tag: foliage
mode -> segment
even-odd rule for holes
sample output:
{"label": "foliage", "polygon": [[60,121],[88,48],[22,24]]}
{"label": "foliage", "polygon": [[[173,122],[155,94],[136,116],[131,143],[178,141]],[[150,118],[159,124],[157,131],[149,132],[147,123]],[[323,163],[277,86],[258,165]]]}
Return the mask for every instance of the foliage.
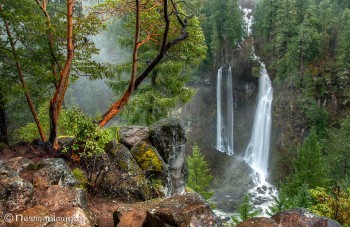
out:
{"label": "foliage", "polygon": [[[123,110],[121,116],[127,123],[136,124],[144,124],[149,125],[166,116],[173,109],[177,106],[188,102],[194,94],[194,89],[187,86],[192,74],[201,63],[205,56],[207,49],[204,42],[204,37],[197,14],[185,19],[186,27],[189,37],[171,48],[165,57],[152,71],[148,77],[133,93],[134,94],[128,104]],[[138,52],[137,71],[142,72],[148,67],[154,57],[158,55],[160,46],[162,42],[162,32],[165,26],[163,17],[163,5],[162,1],[148,1],[144,7],[153,9],[151,10],[141,10],[140,17],[142,27],[140,37],[141,45]],[[133,10],[134,6],[130,7],[131,12],[124,12],[123,5],[129,3],[122,1],[108,1],[98,7],[108,8],[110,4],[116,4],[115,11],[118,11],[117,18],[121,21],[121,25],[122,32],[115,29],[109,31],[118,39],[114,41],[124,49],[130,50],[133,45],[133,35],[135,28],[135,18]],[[114,66],[110,69],[115,73],[114,77],[109,80],[108,84],[118,97],[120,96],[128,85],[132,67],[131,55],[128,60]],[[169,41],[173,40],[179,36],[182,29],[178,22],[177,13],[171,13],[169,19],[172,21],[167,39]],[[191,6],[197,2],[184,1],[175,3],[181,13],[180,18],[192,11]],[[173,6],[169,6],[171,11]]]}
{"label": "foliage", "polygon": [[340,128],[333,128],[329,130],[329,135],[325,143],[327,145],[325,149],[326,150],[327,166],[328,172],[328,176],[332,181],[333,185],[338,185],[346,177],[350,177],[350,140],[349,142],[350,134],[350,114],[340,123]]}
{"label": "foliage", "polygon": [[243,199],[243,203],[239,206],[239,216],[237,217],[233,216],[232,219],[236,224],[237,224],[246,220],[254,217],[258,215],[259,213],[259,211],[253,209],[252,204],[251,206],[250,198],[248,195],[244,195]]}
{"label": "foliage", "polygon": [[98,118],[94,119],[90,117],[85,116],[80,110],[74,109],[70,109],[61,117],[65,120],[61,122],[61,124],[65,130],[65,134],[74,136],[74,143],[72,147],[73,151],[77,151],[80,157],[85,157],[83,156],[91,157],[95,155],[99,156],[105,153],[105,146],[109,141],[113,140],[114,133],[115,129],[111,128],[107,129],[102,129],[95,123]]}
{"label": "foliage", "polygon": [[[28,123],[31,118],[29,112],[25,108],[23,90],[19,83],[18,71],[15,64],[16,60],[20,65],[24,80],[29,91],[35,106],[41,106],[48,101],[57,84],[57,77],[64,64],[66,52],[66,13],[65,15],[66,4],[62,1],[47,1],[46,8],[49,18],[45,16],[39,5],[34,1],[26,0],[20,1],[10,1],[6,0],[1,2],[2,8],[0,15],[0,21],[1,25],[0,34],[2,38],[0,42],[0,85],[0,92],[5,96],[6,106],[9,112],[9,127],[11,134],[19,127]],[[97,34],[104,26],[96,14],[83,14],[80,0],[76,2],[73,16],[75,49],[73,62],[71,67],[73,76],[89,74],[95,76],[92,78],[100,77],[105,74],[106,65],[97,63],[91,59],[91,55],[99,53],[93,42],[85,37]],[[16,42],[16,51],[17,55],[15,58],[9,41],[10,37],[6,34],[4,22],[8,22],[9,28],[12,35]],[[29,132],[25,132],[24,139],[30,139]],[[14,139],[19,139],[16,133]]]}
{"label": "foliage", "polygon": [[208,199],[212,196],[212,192],[208,192],[208,188],[213,178],[213,177],[210,173],[210,168],[209,170],[208,164],[204,157],[201,153],[198,146],[196,145],[195,145],[192,150],[192,155],[187,158],[187,162],[188,166],[189,174],[187,185],[190,188],[199,193],[207,199]]}
{"label": "foliage", "polygon": [[[314,188],[318,186],[324,186],[328,185],[327,174],[323,155],[321,150],[322,148],[315,130],[316,129],[312,128],[308,136],[304,141],[302,146],[299,150],[296,158],[293,163],[294,169],[294,173],[286,184],[286,192],[288,196],[292,197],[298,195],[303,187]],[[299,203],[304,204],[303,199]]]}
{"label": "foliage", "polygon": [[311,195],[317,202],[317,204],[311,207],[311,211],[319,215],[328,217],[336,220],[344,226],[350,226],[350,218],[349,214],[350,204],[350,188],[334,187],[332,191],[328,193],[325,188],[319,187],[310,190]]}
{"label": "foliage", "polygon": [[272,216],[277,213],[284,211],[291,208],[290,201],[287,195],[281,191],[280,191],[278,196],[273,196],[274,202],[271,206],[268,207],[268,208],[267,214],[271,216]]}
{"label": "foliage", "polygon": [[[226,1],[216,0],[212,0],[210,1],[206,1],[203,7],[203,12],[205,19],[205,23],[203,23],[203,30],[206,38],[206,42],[209,49],[207,60],[205,65],[217,67],[216,63],[217,64],[222,52],[228,51],[228,49],[235,49],[237,46],[243,39],[246,35],[245,26],[243,19],[243,14],[239,7],[237,0],[230,0]],[[220,63],[226,62],[226,59],[220,59]],[[229,53],[226,53],[227,58]]]}
{"label": "foliage", "polygon": [[73,175],[78,182],[78,186],[77,187],[79,188],[86,189],[88,184],[88,181],[85,175],[84,171],[80,170],[82,169],[76,168],[74,170],[73,168],[73,172],[72,170]]}
{"label": "foliage", "polygon": [[[11,140],[16,141],[31,141],[35,139],[40,137],[36,124],[34,122],[30,122],[23,126],[19,128],[18,128],[14,134],[16,136]],[[45,104],[39,107],[39,109],[38,116],[41,123],[44,131],[48,133],[49,131],[49,123],[48,106],[49,105]]]}
{"label": "foliage", "polygon": [[269,206],[269,210],[266,212],[271,216],[275,214],[292,208],[301,207],[306,208],[310,208],[312,204],[312,200],[311,196],[309,192],[309,187],[307,183],[303,183],[302,185],[297,187],[297,193],[293,195],[287,194],[289,193],[288,184],[281,185],[278,196],[274,196],[274,201],[273,205]]}

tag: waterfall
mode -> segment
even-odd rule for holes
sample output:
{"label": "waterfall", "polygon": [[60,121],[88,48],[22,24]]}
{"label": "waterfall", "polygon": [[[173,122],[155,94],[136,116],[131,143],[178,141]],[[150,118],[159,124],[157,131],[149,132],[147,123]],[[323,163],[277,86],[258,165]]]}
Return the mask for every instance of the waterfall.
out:
{"label": "waterfall", "polygon": [[271,124],[271,111],[273,95],[273,91],[270,79],[266,70],[264,63],[260,62],[261,66],[260,76],[259,83],[259,92],[257,109],[256,109],[253,128],[252,132],[252,136],[249,144],[246,150],[244,158],[246,162],[255,172],[257,176],[256,183],[258,184],[262,184],[266,182],[268,175],[268,163],[270,146]]}
{"label": "waterfall", "polygon": [[[217,79],[217,132],[216,145],[216,149],[222,152],[224,152],[230,155],[234,155],[233,132],[234,121],[233,108],[233,98],[232,75],[232,71],[231,66],[228,66],[227,74],[224,82],[223,80],[223,71],[225,67],[223,66],[218,70]],[[226,98],[226,106],[224,106],[224,102],[222,102],[222,98]],[[223,91],[223,82],[227,83]],[[226,108],[226,114],[225,116],[223,109]]]}

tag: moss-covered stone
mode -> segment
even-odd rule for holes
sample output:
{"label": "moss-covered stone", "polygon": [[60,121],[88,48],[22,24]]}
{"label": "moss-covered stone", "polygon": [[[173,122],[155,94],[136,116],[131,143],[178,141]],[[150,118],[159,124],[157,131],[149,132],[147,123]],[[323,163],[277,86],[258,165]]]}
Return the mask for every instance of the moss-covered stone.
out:
{"label": "moss-covered stone", "polygon": [[163,172],[165,168],[165,164],[163,160],[159,154],[156,148],[143,141],[141,141],[135,145],[131,150],[131,153],[138,164],[141,168],[142,170],[146,171],[159,172]]}
{"label": "moss-covered stone", "polygon": [[124,173],[129,173],[133,175],[138,175],[142,174],[142,170],[141,169],[130,152],[124,145],[120,144],[116,144],[112,150],[107,151],[107,153],[113,166],[114,166],[120,171]]}

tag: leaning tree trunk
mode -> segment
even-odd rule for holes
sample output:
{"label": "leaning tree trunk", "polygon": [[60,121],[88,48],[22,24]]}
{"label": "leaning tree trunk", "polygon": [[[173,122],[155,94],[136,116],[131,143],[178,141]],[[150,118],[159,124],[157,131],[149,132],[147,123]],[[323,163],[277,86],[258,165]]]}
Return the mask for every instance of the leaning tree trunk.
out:
{"label": "leaning tree trunk", "polygon": [[[33,101],[30,95],[29,89],[25,80],[24,75],[22,68],[16,48],[16,42],[12,35],[9,23],[6,19],[4,19],[4,23],[6,30],[7,35],[10,45],[11,45],[12,53],[16,66],[19,77],[21,84],[23,90],[29,107],[36,124],[38,129],[38,131],[42,140],[45,141],[45,135],[41,124],[39,120],[38,115],[35,109]],[[3,10],[1,3],[0,6],[0,12],[4,11]]]}
{"label": "leaning tree trunk", "polygon": [[7,120],[5,104],[3,95],[0,92],[0,143],[4,143],[8,145],[9,144],[8,137],[8,124]]}

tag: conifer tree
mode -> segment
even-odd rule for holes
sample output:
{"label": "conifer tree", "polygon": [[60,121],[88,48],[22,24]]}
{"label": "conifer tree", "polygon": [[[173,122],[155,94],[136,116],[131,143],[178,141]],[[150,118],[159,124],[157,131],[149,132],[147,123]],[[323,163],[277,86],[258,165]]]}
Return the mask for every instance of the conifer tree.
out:
{"label": "conifer tree", "polygon": [[258,215],[259,213],[258,211],[253,209],[253,207],[250,202],[250,197],[247,195],[246,194],[243,198],[243,202],[239,207],[239,217],[232,217],[232,218],[235,223],[239,223],[251,218],[252,218]]}
{"label": "conifer tree", "polygon": [[192,189],[195,191],[199,193],[207,199],[211,197],[212,193],[208,192],[208,188],[213,178],[213,177],[210,173],[210,168],[209,170],[208,164],[204,157],[200,152],[199,148],[196,144],[193,148],[193,152],[192,155],[187,158],[187,162],[189,171],[189,176],[187,185]]}

